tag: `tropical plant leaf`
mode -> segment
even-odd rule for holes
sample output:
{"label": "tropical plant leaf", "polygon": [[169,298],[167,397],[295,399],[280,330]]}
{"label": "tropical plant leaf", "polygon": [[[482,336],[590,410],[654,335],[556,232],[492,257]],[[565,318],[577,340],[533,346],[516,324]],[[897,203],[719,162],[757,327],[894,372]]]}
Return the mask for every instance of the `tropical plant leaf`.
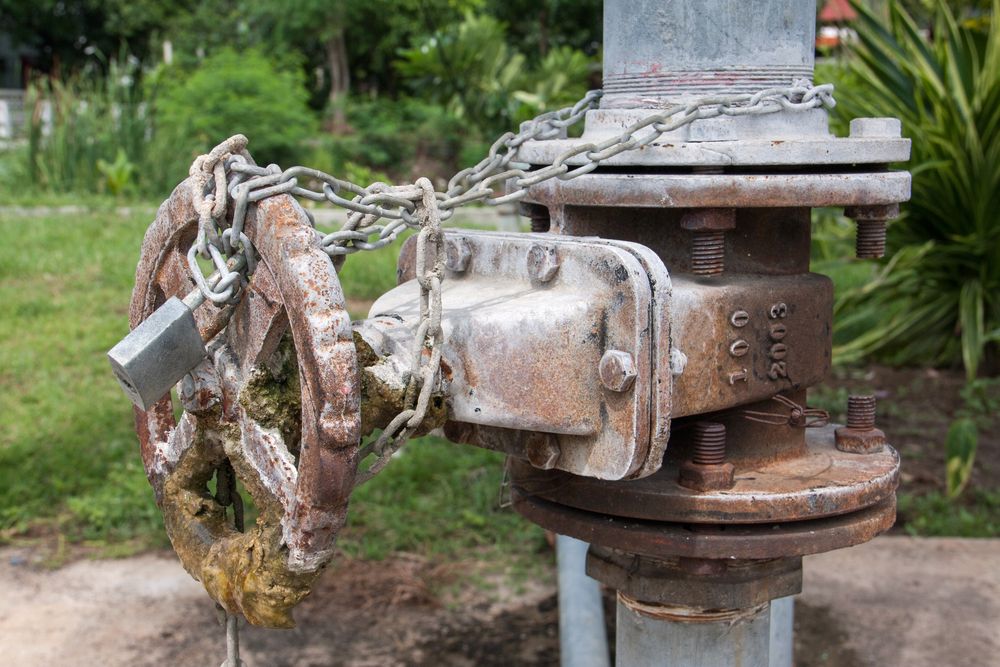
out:
{"label": "tropical plant leaf", "polygon": [[947,495],[949,499],[957,498],[968,485],[973,467],[978,443],[978,430],[974,420],[967,417],[956,419],[950,426],[946,439],[946,479]]}

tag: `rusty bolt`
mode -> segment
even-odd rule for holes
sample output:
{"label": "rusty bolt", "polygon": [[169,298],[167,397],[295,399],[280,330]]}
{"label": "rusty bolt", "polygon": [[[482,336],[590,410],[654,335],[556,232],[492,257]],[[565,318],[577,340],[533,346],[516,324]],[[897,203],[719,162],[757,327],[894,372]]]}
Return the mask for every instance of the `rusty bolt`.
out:
{"label": "rusty bolt", "polygon": [[837,449],[844,452],[864,454],[877,452],[883,449],[886,442],[885,433],[875,427],[876,415],[876,400],[874,396],[868,395],[853,395],[848,397],[847,425],[837,428],[835,432],[835,441]]}
{"label": "rusty bolt", "polygon": [[730,354],[735,357],[741,357],[747,354],[751,348],[749,344],[746,340],[740,339],[732,343],[729,348]]}
{"label": "rusty bolt", "polygon": [[879,258],[885,255],[887,231],[887,222],[899,216],[899,207],[897,203],[888,205],[878,205],[849,207],[845,209],[845,215],[853,219],[856,224],[856,256],[860,259],[866,259]]}
{"label": "rusty bolt", "polygon": [[605,352],[599,364],[599,374],[603,385],[608,389],[615,392],[625,392],[631,388],[637,375],[637,371],[633,357],[630,353],[624,351],[611,349]]}
{"label": "rusty bolt", "polygon": [[696,491],[721,490],[731,488],[734,483],[734,464],[725,461],[726,437],[725,425],[714,422],[698,422],[694,424],[692,456],[680,464],[679,484]]}
{"label": "rusty bolt", "polygon": [[548,207],[536,204],[521,202],[519,207],[521,215],[529,218],[532,232],[538,233],[542,233],[550,231],[551,225],[551,219]]}
{"label": "rusty bolt", "polygon": [[543,244],[533,244],[529,250],[527,257],[527,266],[529,275],[533,281],[544,283],[551,281],[555,276],[559,268],[559,258],[556,250],[554,246]]}
{"label": "rusty bolt", "polygon": [[737,328],[741,328],[745,326],[749,323],[750,317],[747,311],[741,309],[733,312],[730,318],[730,323]]}
{"label": "rusty bolt", "polygon": [[697,275],[717,275],[724,272],[725,231],[735,227],[735,208],[708,208],[706,209],[693,209],[684,213],[681,219],[681,227],[693,232],[691,252],[691,272]]}
{"label": "rusty bolt", "polygon": [[530,432],[527,437],[525,444],[525,450],[528,460],[532,466],[545,470],[553,469],[560,458],[561,450],[555,435],[550,433]]}
{"label": "rusty bolt", "polygon": [[464,239],[455,239],[449,240],[446,247],[446,268],[450,271],[456,273],[462,273],[467,270],[472,254],[471,245]]}

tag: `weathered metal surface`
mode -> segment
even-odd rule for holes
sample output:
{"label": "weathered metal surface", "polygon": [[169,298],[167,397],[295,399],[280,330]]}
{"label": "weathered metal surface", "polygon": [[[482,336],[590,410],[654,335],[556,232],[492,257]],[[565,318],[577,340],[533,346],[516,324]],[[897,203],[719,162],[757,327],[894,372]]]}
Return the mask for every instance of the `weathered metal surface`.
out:
{"label": "weathered metal surface", "polygon": [[[832,340],[832,283],[827,277],[814,274],[791,276],[753,276],[728,274],[703,280],[675,274],[673,278],[673,298],[671,302],[673,345],[687,356],[685,370],[674,381],[673,417],[705,413],[768,398],[778,392],[803,388],[821,381],[829,371]],[[736,312],[747,312],[748,318],[740,327],[732,323]]]}
{"label": "weathered metal surface", "polygon": [[704,609],[644,602],[619,592],[617,606],[616,667],[645,667],[652,665],[695,667],[763,667],[768,665],[770,626],[770,609],[767,603],[749,608],[729,609]]}
{"label": "weathered metal surface", "polygon": [[891,496],[880,503],[849,514],[811,520],[778,523],[698,525],[630,519],[580,510],[546,500],[524,489],[515,478],[511,480],[511,497],[514,509],[529,520],[549,530],[589,542],[655,558],[668,557],[712,558],[765,559],[802,556],[851,546],[868,541],[891,527],[895,519],[895,495]]}
{"label": "weathered metal surface", "polygon": [[[559,472],[541,472],[517,461],[510,462],[512,479],[525,493],[568,506],[602,514],[665,522],[723,524],[768,524],[773,522],[798,521],[851,513],[893,498],[898,482],[899,456],[888,446],[879,452],[863,456],[839,451],[834,444],[834,426],[806,430],[806,450],[799,455],[769,460],[761,453],[762,462],[756,465],[738,459],[732,488],[699,492],[679,484],[679,467],[686,456],[679,452],[674,457],[672,443],[662,469],[654,475],[638,480],[609,483]],[[790,427],[771,427],[773,431],[794,430]],[[735,433],[730,439],[735,441],[741,438]]]}
{"label": "weathered metal surface", "polygon": [[[756,208],[736,210],[736,228],[726,233],[724,253],[725,269],[728,274],[775,275],[799,275],[808,273],[811,229],[809,208]],[[657,255],[672,276],[693,271],[690,233],[680,228],[681,220],[688,209],[591,207],[568,205],[552,205],[552,231],[564,235],[619,239],[642,245]]]}
{"label": "weathered metal surface", "polygon": [[[848,138],[821,137],[770,138],[776,134],[761,126],[770,122],[770,116],[746,118],[747,128],[729,128],[733,119],[729,118],[696,121],[679,137],[666,135],[646,146],[611,157],[601,163],[604,168],[639,167],[677,167],[752,168],[789,166],[883,165],[908,161],[911,153],[911,141],[898,135],[874,137],[852,135]],[[608,112],[600,110],[589,112],[587,119],[588,133],[594,125],[594,135],[584,137],[588,142],[618,133],[631,122],[639,121],[645,113],[620,111]],[[578,144],[579,139],[553,139],[525,143],[519,152],[519,157],[531,164],[550,164],[552,160]],[[707,123],[726,124],[730,135],[718,141],[722,129],[713,129],[717,141],[699,141],[698,127]],[[825,111],[796,112],[798,119],[807,114],[821,115],[825,126]],[[574,165],[586,163],[583,155],[569,158],[566,163]]]}
{"label": "weathered metal surface", "polygon": [[568,181],[547,181],[532,187],[528,196],[530,200],[545,204],[555,203],[585,206],[681,208],[740,207],[823,207],[892,204],[910,199],[911,178],[909,172],[851,172],[819,174],[739,173],[707,174],[629,174],[607,173],[597,171]]}
{"label": "weathered metal surface", "polygon": [[[276,627],[291,626],[290,609],[308,593],[312,581],[332,554],[332,540],[346,518],[347,500],[353,485],[360,429],[357,367],[350,323],[332,264],[319,248],[303,211],[286,195],[261,201],[248,219],[246,229],[263,259],[225,334],[209,343],[210,357],[184,382],[182,398],[188,411],[176,425],[168,396],[147,411],[135,410],[145,466],[162,510],[170,538],[185,568],[204,584],[210,595],[229,611],[243,613],[252,623]],[[187,275],[182,250],[193,239],[198,219],[190,205],[192,180],[181,183],[161,209],[146,235],[130,312],[133,327],[166,298],[188,292],[194,285]],[[225,508],[209,495],[206,483],[228,459],[261,511],[256,525],[240,534],[225,519]],[[195,313],[205,340],[215,338],[223,321],[224,312],[207,303]],[[286,329],[292,334],[288,345],[279,345]]]}
{"label": "weathered metal surface", "polygon": [[733,0],[701,0],[696,8],[686,3],[657,0],[608,0],[604,5],[603,107],[656,106],[694,95],[746,92],[786,85],[797,79],[811,79],[814,59],[815,9],[813,4],[794,0],[777,0],[754,7],[753,11],[733,11]]}
{"label": "weathered metal surface", "polygon": [[587,559],[587,573],[600,582],[639,600],[712,609],[733,609],[757,606],[773,599],[799,593],[802,586],[802,558],[782,558],[769,560],[699,559],[672,558],[652,559],[606,547],[591,546]]}
{"label": "weathered metal surface", "polygon": [[[669,294],[669,279],[658,260],[629,245],[550,236],[463,232],[448,232],[448,243],[462,241],[472,250],[464,272],[449,272],[443,290],[444,359],[452,371],[449,416],[454,422],[556,434],[557,447],[536,448],[533,458],[541,465],[605,479],[617,479],[642,473],[652,452],[661,457],[669,430],[669,366],[660,355],[670,348],[663,342],[669,330],[664,294]],[[416,321],[412,275],[412,245],[406,245],[400,259],[400,286],[383,296],[372,306],[371,315],[395,315],[412,328]],[[621,386],[609,389],[601,384],[601,360],[610,350],[629,354],[634,363],[622,371]],[[655,294],[651,283],[658,278]]]}

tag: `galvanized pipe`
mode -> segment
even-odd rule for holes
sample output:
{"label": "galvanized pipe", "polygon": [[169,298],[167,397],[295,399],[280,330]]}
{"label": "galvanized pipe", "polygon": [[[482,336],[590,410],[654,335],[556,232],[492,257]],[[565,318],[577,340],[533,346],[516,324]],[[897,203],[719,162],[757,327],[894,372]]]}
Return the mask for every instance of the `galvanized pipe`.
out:
{"label": "galvanized pipe", "polygon": [[604,4],[604,61],[603,66],[604,108],[651,107],[667,101],[720,93],[753,93],[766,88],[786,86],[799,79],[813,79],[816,2],[797,0],[770,0],[765,3],[747,3],[736,0],[606,0]]}
{"label": "galvanized pipe", "polygon": [[770,636],[770,657],[768,667],[794,667],[794,596],[785,596],[771,601]]}
{"label": "galvanized pipe", "polygon": [[769,663],[770,615],[769,603],[751,609],[708,611],[640,602],[619,593],[617,611],[616,667],[766,667]]}
{"label": "galvanized pipe", "polygon": [[561,667],[610,667],[609,656],[600,586],[598,582],[588,576],[585,571],[586,557],[589,544],[568,536],[557,535],[557,548],[559,603],[560,657]]}

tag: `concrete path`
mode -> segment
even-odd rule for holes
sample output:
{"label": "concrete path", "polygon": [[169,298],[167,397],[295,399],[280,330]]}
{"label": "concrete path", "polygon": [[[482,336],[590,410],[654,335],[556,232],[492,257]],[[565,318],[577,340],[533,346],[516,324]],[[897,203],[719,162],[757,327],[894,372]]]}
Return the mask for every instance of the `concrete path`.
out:
{"label": "concrete path", "polygon": [[[1000,664],[1000,540],[920,539],[885,537],[863,546],[806,559],[805,591],[798,601],[799,665],[867,665],[882,667],[988,667]],[[57,570],[38,569],[25,562],[20,550],[0,549],[0,663],[9,667],[58,666],[215,665],[222,661],[222,632],[213,622],[213,612],[200,587],[179,566],[171,555],[155,554],[119,560],[79,561]],[[363,665],[430,664],[414,658],[395,659],[372,648],[388,642],[380,623],[402,603],[380,610],[348,602],[358,593],[338,589],[342,583],[331,585],[306,602],[300,629],[289,632],[255,630],[248,633],[244,655],[249,667],[272,665]],[[323,637],[318,628],[346,624],[341,612],[363,617],[368,625],[353,626],[349,638],[352,642],[365,632],[373,634],[372,643],[349,650],[343,638]],[[414,642],[434,631],[419,619],[457,611],[410,610]],[[473,626],[470,637],[480,634],[485,618],[470,612],[462,617]],[[535,614],[540,607],[537,592],[520,603]],[[554,613],[551,609],[526,624],[551,624]],[[538,634],[552,642],[552,628],[538,628]],[[450,658],[437,664],[472,664]],[[420,651],[435,650],[432,644],[420,646]],[[339,640],[338,648],[323,643]]]}
{"label": "concrete path", "polygon": [[799,598],[800,607],[824,610],[824,614],[846,634],[845,644],[862,660],[861,664],[884,667],[1000,667],[1000,539],[980,540],[943,538],[921,539],[902,537],[881,537],[870,543],[852,548],[806,558],[803,592]]}

